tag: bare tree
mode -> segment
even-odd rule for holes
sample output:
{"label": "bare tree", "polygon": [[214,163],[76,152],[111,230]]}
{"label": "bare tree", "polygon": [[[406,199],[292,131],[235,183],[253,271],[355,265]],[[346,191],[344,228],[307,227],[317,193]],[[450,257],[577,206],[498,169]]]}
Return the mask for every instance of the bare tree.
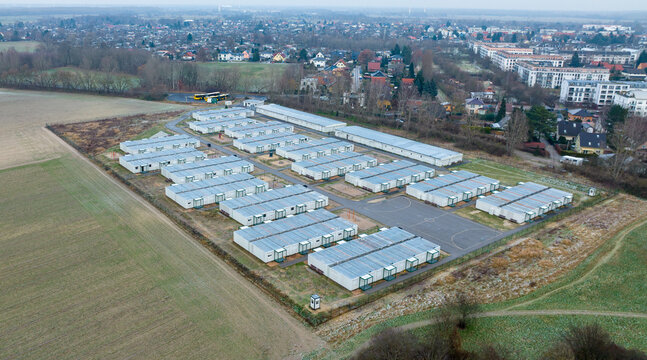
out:
{"label": "bare tree", "polygon": [[611,136],[608,140],[615,150],[615,153],[608,163],[609,170],[614,180],[618,180],[624,172],[630,159],[636,155],[637,149],[647,141],[647,119],[639,117],[633,116],[626,119],[624,123],[615,125],[614,130]]}
{"label": "bare tree", "polygon": [[529,127],[528,126],[528,120],[524,112],[520,109],[515,109],[511,116],[510,120],[508,121],[507,126],[505,133],[506,141],[506,150],[508,155],[512,155],[514,149],[522,143],[527,139]]}

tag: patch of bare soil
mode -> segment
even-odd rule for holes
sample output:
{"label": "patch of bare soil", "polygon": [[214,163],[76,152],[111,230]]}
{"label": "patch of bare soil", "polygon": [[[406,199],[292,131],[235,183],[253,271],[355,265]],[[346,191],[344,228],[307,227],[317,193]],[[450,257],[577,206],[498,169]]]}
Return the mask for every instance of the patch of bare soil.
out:
{"label": "patch of bare soil", "polygon": [[263,154],[256,157],[256,160],[260,161],[267,164],[268,165],[277,168],[282,168],[291,165],[292,161],[287,159],[282,158],[277,155],[272,155],[274,156],[270,157],[269,154]]}
{"label": "patch of bare soil", "polygon": [[340,181],[327,186],[327,189],[334,190],[334,192],[338,193],[343,196],[349,198],[356,198],[365,196],[369,194],[369,192],[345,182],[346,181]]}
{"label": "patch of bare soil", "polygon": [[529,236],[514,242],[506,248],[488,257],[476,259],[459,266],[439,273],[405,290],[389,295],[382,299],[329,321],[318,329],[319,335],[334,343],[348,338],[374,325],[387,319],[431,309],[441,304],[447,294],[453,294],[460,290],[469,293],[484,303],[498,302],[526,295],[535,289],[553,282],[574,268],[620,230],[640,218],[647,216],[647,201],[623,194],[619,194],[613,198],[571,216],[552,223]]}
{"label": "patch of bare soil", "polygon": [[218,135],[209,136],[209,139],[213,141],[214,142],[221,144],[227,144],[232,142],[234,140],[233,139],[223,134],[216,134]]}
{"label": "patch of bare soil", "polygon": [[72,141],[85,151],[93,155],[97,155],[122,142],[128,140],[158,124],[168,121],[180,115],[183,111],[174,111],[161,114],[150,114],[111,118],[99,120],[65,124],[58,124],[51,126],[54,128]]}
{"label": "patch of bare soil", "polygon": [[343,209],[336,212],[340,217],[358,225],[358,229],[360,233],[369,231],[376,230],[382,225],[374,220],[357,213],[349,209]]}

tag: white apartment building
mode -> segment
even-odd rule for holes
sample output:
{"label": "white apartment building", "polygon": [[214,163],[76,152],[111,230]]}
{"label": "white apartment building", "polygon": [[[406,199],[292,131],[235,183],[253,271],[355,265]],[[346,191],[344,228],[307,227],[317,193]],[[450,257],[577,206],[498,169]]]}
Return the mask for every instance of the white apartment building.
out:
{"label": "white apartment building", "polygon": [[483,58],[492,58],[493,54],[501,51],[505,51],[509,54],[516,54],[531,55],[533,54],[533,50],[529,48],[505,47],[499,47],[491,45],[479,45],[479,55]]}
{"label": "white apartment building", "polygon": [[564,67],[564,57],[556,55],[545,55],[523,54],[514,54],[509,52],[505,49],[500,49],[502,50],[493,52],[491,56],[491,61],[497,65],[501,69],[505,71],[514,71],[516,68],[516,64],[520,61],[532,61],[543,65],[553,67]]}
{"label": "white apartment building", "polygon": [[640,52],[636,50],[632,51],[581,51],[578,53],[580,60],[584,63],[599,62],[606,62],[612,64],[620,64],[625,65],[632,64],[636,61],[638,56]]}
{"label": "white apartment building", "polygon": [[517,62],[517,71],[522,81],[531,87],[537,84],[544,88],[559,88],[562,84],[564,80],[578,80],[601,81],[609,81],[610,71],[605,68],[582,68],[560,67],[549,67],[541,66],[528,62]]}
{"label": "white apartment building", "polygon": [[613,103],[621,106],[624,108],[629,110],[629,114],[637,116],[647,116],[647,90],[641,89],[643,90],[632,90],[615,94],[614,97]]}
{"label": "white apartment building", "polygon": [[569,103],[588,104],[600,106],[609,106],[613,104],[615,94],[631,90],[642,89],[647,89],[647,82],[613,81],[605,81],[601,82],[597,81],[575,80],[564,80],[561,87],[560,96],[561,103]]}

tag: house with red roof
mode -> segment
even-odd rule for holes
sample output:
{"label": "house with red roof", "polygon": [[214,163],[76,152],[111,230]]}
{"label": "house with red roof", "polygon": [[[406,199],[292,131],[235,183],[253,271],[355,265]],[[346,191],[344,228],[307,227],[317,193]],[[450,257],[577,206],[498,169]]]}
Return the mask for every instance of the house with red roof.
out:
{"label": "house with red roof", "polygon": [[593,61],[590,63],[595,66],[601,66],[611,71],[623,71],[624,69],[624,67],[622,65],[618,64],[611,64],[607,62]]}
{"label": "house with red roof", "polygon": [[402,78],[401,83],[402,86],[413,86],[414,82],[414,78]]}
{"label": "house with red roof", "polygon": [[375,61],[369,61],[367,65],[367,68],[369,72],[373,72],[378,71],[381,69],[381,62]]}

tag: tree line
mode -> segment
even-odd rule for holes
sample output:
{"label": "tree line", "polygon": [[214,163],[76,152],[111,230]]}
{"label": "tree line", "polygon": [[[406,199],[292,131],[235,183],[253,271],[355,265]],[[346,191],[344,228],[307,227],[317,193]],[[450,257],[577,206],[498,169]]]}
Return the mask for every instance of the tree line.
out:
{"label": "tree line", "polygon": [[150,94],[162,94],[169,91],[188,90],[240,91],[251,92],[293,92],[297,90],[302,71],[300,65],[289,65],[286,71],[277,71],[262,79],[241,76],[239,70],[202,67],[194,62],[172,61],[140,49],[131,49],[75,47],[65,43],[46,43],[31,53],[18,52],[12,49],[0,53],[0,85],[9,87],[34,89],[54,89],[127,95]]}

